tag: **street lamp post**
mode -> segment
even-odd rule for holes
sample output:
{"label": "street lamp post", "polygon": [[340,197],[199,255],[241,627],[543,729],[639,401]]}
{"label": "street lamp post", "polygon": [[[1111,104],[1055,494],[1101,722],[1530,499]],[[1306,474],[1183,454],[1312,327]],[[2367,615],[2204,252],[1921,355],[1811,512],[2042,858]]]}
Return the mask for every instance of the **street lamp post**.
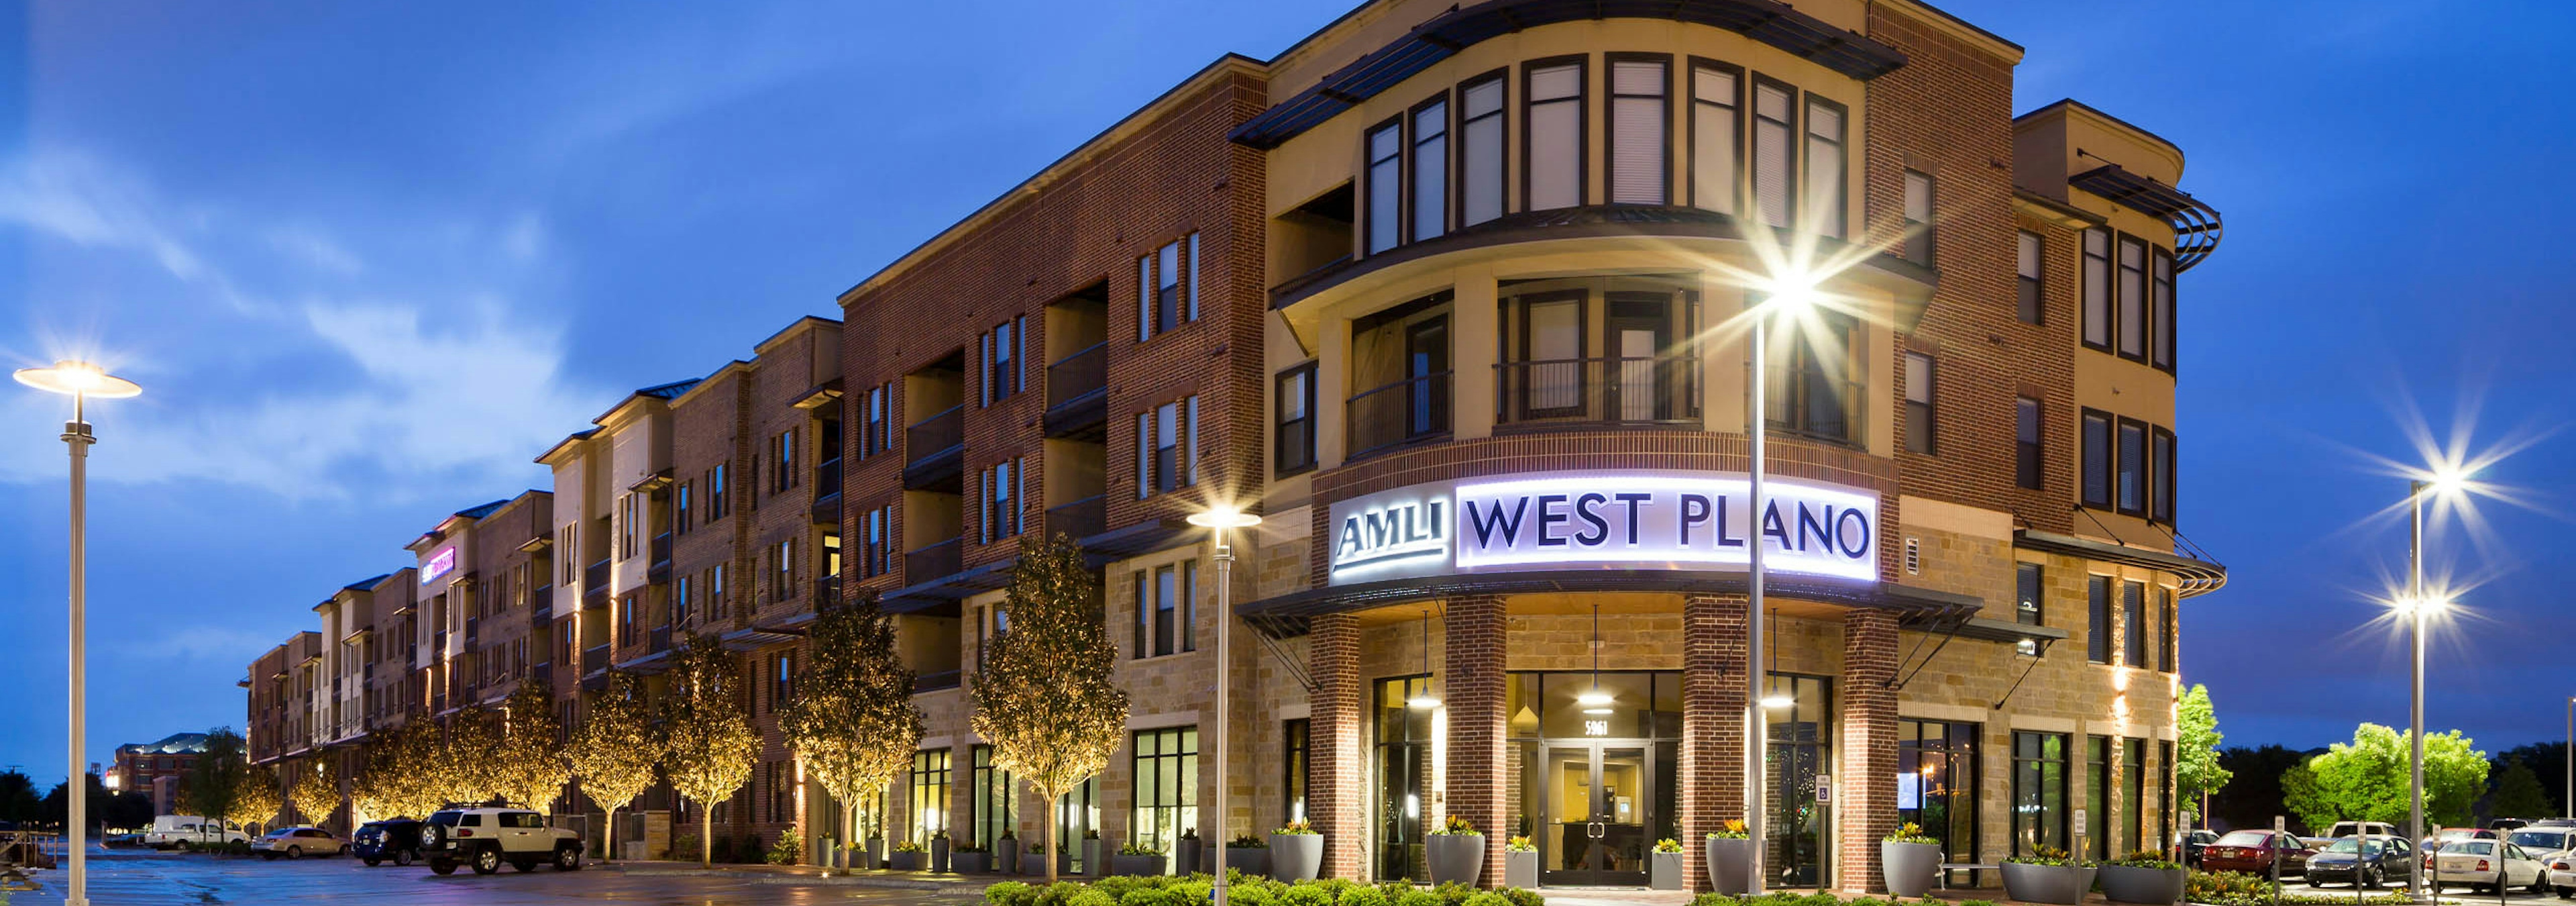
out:
{"label": "street lamp post", "polygon": [[2563,817],[2576,819],[2576,695],[2567,698],[2567,745],[2563,752],[2567,767],[2567,786],[2562,788]]}
{"label": "street lamp post", "polygon": [[1190,524],[1210,529],[1213,537],[1217,587],[1216,606],[1218,615],[1215,646],[1215,703],[1214,766],[1216,777],[1213,807],[1216,821],[1211,836],[1215,854],[1211,895],[1214,906],[1228,906],[1229,896],[1226,863],[1228,837],[1228,738],[1230,734],[1230,625],[1233,621],[1230,603],[1231,570],[1234,557],[1225,531],[1258,525],[1260,517],[1227,507],[1220,507],[1186,517]]}
{"label": "street lamp post", "polygon": [[1769,661],[1764,606],[1766,575],[1762,529],[1766,503],[1764,481],[1767,451],[1767,340],[1771,314],[1765,308],[1791,309],[1812,303],[1813,290],[1805,285],[1782,285],[1755,310],[1749,348],[1751,393],[1748,407],[1750,524],[1751,542],[1748,546],[1748,696],[1745,765],[1745,823],[1748,840],[1748,895],[1761,896],[1766,887],[1764,806],[1767,802],[1767,726],[1769,709],[1787,704],[1769,694]]}
{"label": "street lamp post", "polygon": [[[2424,719],[2423,714],[2425,653],[2424,624],[2428,603],[2424,600],[2423,571],[2424,498],[2429,483],[2418,480],[2410,483],[2409,623],[2411,676],[2410,689],[2410,786],[2409,839],[2419,846],[2423,840],[2424,810],[2423,752]],[[2409,899],[2422,901],[2422,871],[2409,872]]]}
{"label": "street lamp post", "polygon": [[86,399],[135,397],[141,390],[135,383],[109,375],[96,365],[65,359],[49,367],[18,369],[13,375],[20,383],[42,390],[70,395],[74,403],[73,419],[65,425],[61,438],[69,449],[69,778],[66,786],[68,811],[67,831],[68,879],[65,906],[87,906],[85,865],[86,779],[83,757],[85,730],[85,493],[87,449],[96,439],[85,417]]}

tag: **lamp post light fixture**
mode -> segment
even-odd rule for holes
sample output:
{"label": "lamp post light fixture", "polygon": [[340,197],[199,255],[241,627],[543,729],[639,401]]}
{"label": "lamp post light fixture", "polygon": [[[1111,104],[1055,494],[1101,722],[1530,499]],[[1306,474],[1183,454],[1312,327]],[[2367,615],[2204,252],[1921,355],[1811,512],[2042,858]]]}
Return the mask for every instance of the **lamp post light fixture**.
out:
{"label": "lamp post light fixture", "polygon": [[1748,708],[1744,773],[1747,780],[1745,824],[1749,841],[1748,896],[1764,894],[1766,833],[1762,805],[1767,802],[1766,764],[1768,711],[1789,705],[1787,697],[1769,693],[1769,656],[1764,613],[1766,570],[1761,527],[1766,501],[1763,475],[1766,471],[1768,403],[1767,337],[1774,316],[1794,316],[1817,302],[1814,277],[1794,275],[1771,282],[1767,297],[1755,307],[1749,346],[1750,387],[1747,423],[1749,438],[1749,494],[1753,538],[1748,547],[1748,698],[1756,707]]}
{"label": "lamp post light fixture", "polygon": [[1230,529],[1244,529],[1260,524],[1260,517],[1226,505],[1187,516],[1188,523],[1211,530],[1217,579],[1217,597],[1215,706],[1214,763],[1217,782],[1214,794],[1215,827],[1212,836],[1215,855],[1211,896],[1215,906],[1228,906],[1226,848],[1232,837],[1228,836],[1228,739],[1230,732],[1230,626],[1233,620],[1230,602],[1231,570],[1234,557],[1226,533]]}
{"label": "lamp post light fixture", "polygon": [[[2466,487],[2467,476],[2456,468],[2436,467],[2423,478],[2410,481],[2409,589],[2402,609],[2409,620],[2411,678],[2410,687],[2410,760],[2409,839],[2420,842],[2423,838],[2425,804],[2424,781],[2424,696],[2426,649],[2426,620],[2449,606],[2449,601],[2428,599],[2424,583],[2425,502],[2428,494],[2452,495]],[[2424,900],[2421,872],[2412,872],[2408,881],[2410,898],[2420,903]]]}
{"label": "lamp post light fixture", "polygon": [[48,367],[17,369],[12,376],[27,387],[73,396],[73,416],[60,436],[69,449],[69,761],[67,841],[68,864],[65,906],[87,906],[85,865],[86,798],[83,754],[85,729],[85,490],[87,448],[96,442],[91,427],[85,420],[86,400],[136,397],[142,391],[136,383],[110,375],[97,365],[75,360],[61,360]]}

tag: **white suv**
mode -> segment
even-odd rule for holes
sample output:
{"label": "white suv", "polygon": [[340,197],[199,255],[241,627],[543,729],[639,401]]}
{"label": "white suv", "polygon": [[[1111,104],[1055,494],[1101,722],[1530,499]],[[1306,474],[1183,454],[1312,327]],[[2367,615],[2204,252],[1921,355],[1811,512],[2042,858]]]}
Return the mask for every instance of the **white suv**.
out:
{"label": "white suv", "polygon": [[421,828],[421,850],[433,871],[442,875],[451,874],[459,864],[469,864],[477,874],[493,874],[505,861],[524,873],[540,864],[550,862],[561,872],[580,869],[583,845],[576,832],[547,826],[542,814],[525,809],[486,807],[444,809],[432,814]]}

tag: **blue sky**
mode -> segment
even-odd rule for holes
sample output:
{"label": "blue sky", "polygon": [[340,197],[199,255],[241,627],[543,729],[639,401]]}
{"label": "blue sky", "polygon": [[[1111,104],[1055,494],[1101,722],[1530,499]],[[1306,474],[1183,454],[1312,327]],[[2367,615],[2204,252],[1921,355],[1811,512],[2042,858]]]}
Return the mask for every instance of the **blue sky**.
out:
{"label": "blue sky", "polygon": [[[119,744],[244,720],[239,680],[249,659],[314,620],[308,609],[335,587],[405,563],[400,545],[448,511],[545,483],[530,457],[634,387],[702,373],[802,314],[833,314],[835,294],[1228,50],[1266,58],[1346,10],[1342,2],[1154,3],[493,4],[14,4],[0,15],[0,357],[17,366],[83,351],[147,385],[146,397],[100,407],[94,471],[90,759]],[[2405,493],[2368,455],[2413,458],[2407,425],[2472,422],[2478,443],[2538,437],[2490,476],[2521,488],[2537,509],[2486,505],[2489,532],[2441,531],[2437,568],[2487,580],[2462,598],[2478,613],[2436,643],[2431,719],[2496,747],[2556,736],[2572,612],[2550,579],[2569,570],[2566,474],[2576,462],[2563,342],[2576,328],[2548,214],[2570,209],[2562,159],[2576,136],[2553,85],[2567,10],[2544,3],[2327,2],[2074,5],[1953,1],[1948,9],[2031,49],[2019,72],[2018,110],[2073,96],[2169,137],[2190,155],[2183,186],[2227,213],[2226,245],[2182,283],[2183,525],[2235,572],[2227,590],[2186,604],[2186,678],[2211,684],[2232,741],[2322,745],[2359,721],[2403,719],[2403,661],[2364,598],[2402,568],[2403,526],[2374,516]],[[0,764],[62,776],[62,406],[33,393],[0,393],[0,622],[16,636],[0,661]]]}

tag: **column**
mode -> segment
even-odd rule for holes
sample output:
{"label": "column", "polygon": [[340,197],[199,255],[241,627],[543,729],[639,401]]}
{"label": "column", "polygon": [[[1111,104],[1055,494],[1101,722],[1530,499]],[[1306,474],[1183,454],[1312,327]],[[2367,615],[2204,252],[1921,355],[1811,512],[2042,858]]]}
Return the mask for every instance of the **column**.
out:
{"label": "column", "polygon": [[1683,676],[1684,713],[1679,798],[1686,888],[1695,891],[1713,890],[1703,853],[1706,834],[1720,829],[1726,820],[1743,818],[1745,726],[1742,719],[1747,705],[1744,668],[1748,661],[1748,600],[1741,595],[1687,597],[1684,603]]}
{"label": "column", "polygon": [[1453,390],[1455,403],[1451,411],[1453,437],[1462,440],[1491,436],[1493,429],[1497,344],[1481,339],[1502,336],[1497,301],[1498,287],[1489,267],[1473,266],[1453,270],[1452,331]]}
{"label": "column", "polygon": [[1896,692],[1891,687],[1899,660],[1895,614],[1885,610],[1857,609],[1847,612],[1844,622],[1843,676],[1838,684],[1842,725],[1837,743],[1839,765],[1834,784],[1839,807],[1835,825],[1838,842],[1835,885],[1845,893],[1885,892],[1886,888],[1880,866],[1878,843],[1896,826],[1893,779],[1897,763]]}
{"label": "column", "polygon": [[1465,819],[1486,835],[1485,865],[1479,884],[1487,888],[1501,887],[1504,879],[1504,842],[1509,838],[1505,741],[1506,730],[1505,607],[1498,596],[1471,596],[1449,600],[1446,620],[1443,687],[1447,721],[1446,812]]}
{"label": "column", "polygon": [[1359,631],[1355,615],[1333,614],[1314,618],[1309,635],[1309,668],[1317,688],[1310,700],[1310,759],[1309,820],[1325,838],[1322,876],[1359,880],[1364,862],[1360,846],[1367,833],[1365,756],[1362,749],[1363,691],[1358,669]]}

